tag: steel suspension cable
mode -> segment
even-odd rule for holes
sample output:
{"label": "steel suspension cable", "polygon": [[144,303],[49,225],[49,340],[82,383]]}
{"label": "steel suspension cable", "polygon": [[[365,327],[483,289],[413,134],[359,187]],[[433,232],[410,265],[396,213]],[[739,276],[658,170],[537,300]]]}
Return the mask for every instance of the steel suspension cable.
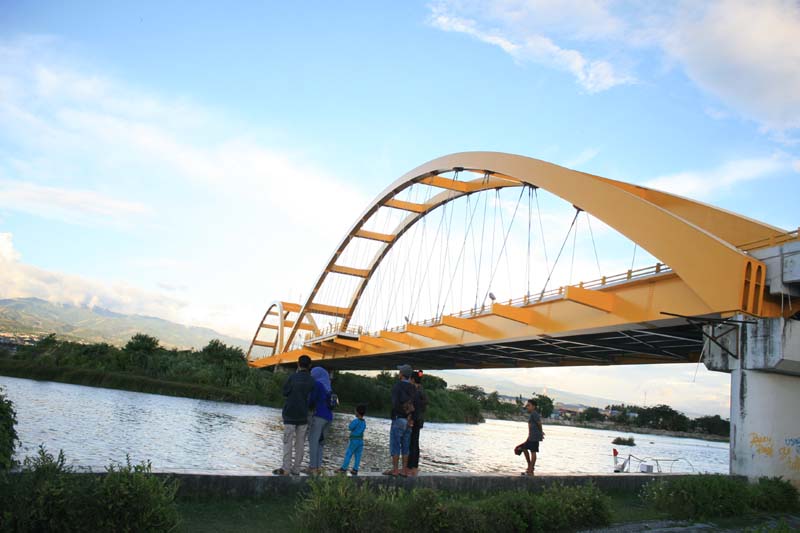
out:
{"label": "steel suspension cable", "polygon": [[586,213],[587,223],[591,238],[594,251],[596,262],[598,268],[598,272],[601,278],[603,277],[602,270],[600,264],[599,257],[590,221],[591,217],[588,212]]}
{"label": "steel suspension cable", "polygon": [[553,266],[550,270],[547,278],[540,294],[539,299],[540,300],[543,298],[544,294],[561,255],[567,242],[578,217],[581,211],[577,209],[574,217],[559,251]]}
{"label": "steel suspension cable", "polygon": [[573,234],[573,240],[571,258],[570,271],[568,284],[572,285],[571,284],[573,276],[574,263],[576,248],[576,243],[578,231],[578,227],[579,219],[576,218],[575,225],[575,230]]}
{"label": "steel suspension cable", "polygon": [[507,231],[506,231],[504,239],[502,245],[501,250],[498,256],[498,260],[491,274],[489,281],[489,285],[487,288],[486,294],[482,303],[485,304],[486,299],[491,291],[491,284],[493,280],[500,262],[504,250],[505,250],[510,232],[519,207],[522,196],[524,192],[524,188],[520,193]]}
{"label": "steel suspension cable", "polygon": [[[423,288],[427,279],[427,276],[430,269],[430,263],[428,263],[427,268],[423,269],[423,278],[419,285],[419,289],[417,295],[416,300],[412,302],[413,306],[408,316],[412,318],[418,306]],[[444,204],[442,212],[442,216],[438,225],[431,248],[435,248],[437,242],[440,234],[443,222],[445,219],[447,204]],[[419,258],[421,259],[423,255],[420,250]]]}
{"label": "steel suspension cable", "polygon": [[538,187],[533,186],[536,203],[538,219],[541,233],[543,250],[545,259],[545,265],[548,272],[550,269],[548,257],[546,241],[541,214],[541,210],[539,202],[538,193]]}
{"label": "steel suspension cable", "polygon": [[528,191],[528,213],[527,236],[526,266],[526,301],[530,294],[530,282],[531,260],[531,230],[532,208],[532,189],[526,185],[525,187]]}
{"label": "steel suspension cable", "polygon": [[[467,224],[467,228],[465,232],[465,237],[460,251],[458,257],[456,261],[456,267],[457,269],[466,247],[469,232],[471,228],[475,213],[479,205],[479,202],[476,202],[471,214],[467,211],[468,216],[469,214],[469,220]],[[453,282],[455,277],[453,277],[450,282],[447,293],[445,297],[445,301],[448,298],[452,288]],[[469,197],[467,197],[468,204],[466,209],[469,209]],[[462,292],[463,290],[463,275],[462,273]]]}
{"label": "steel suspension cable", "polygon": [[[480,252],[478,255],[478,266],[476,276],[476,289],[475,295],[474,308],[477,308],[477,304],[480,288],[480,277],[482,262],[483,242],[484,244],[485,226],[488,198],[488,193],[484,193],[484,206],[482,226],[481,233],[481,237],[479,241],[480,245]],[[486,179],[488,179],[488,171],[486,174]]]}

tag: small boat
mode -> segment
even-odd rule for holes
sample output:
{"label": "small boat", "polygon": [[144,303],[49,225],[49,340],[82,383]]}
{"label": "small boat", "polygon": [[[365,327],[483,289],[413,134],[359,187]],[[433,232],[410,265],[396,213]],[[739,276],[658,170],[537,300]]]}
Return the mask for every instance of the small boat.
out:
{"label": "small boat", "polygon": [[[655,458],[651,457],[643,458],[639,458],[630,453],[624,460],[619,457],[619,453],[617,449],[613,447],[613,471],[616,473],[630,473],[634,461],[638,467],[633,469],[633,472],[646,473],[673,473],[676,463],[685,462],[693,473],[696,471],[690,461],[682,457],[674,458]],[[667,463],[670,469],[666,472],[665,471]]]}

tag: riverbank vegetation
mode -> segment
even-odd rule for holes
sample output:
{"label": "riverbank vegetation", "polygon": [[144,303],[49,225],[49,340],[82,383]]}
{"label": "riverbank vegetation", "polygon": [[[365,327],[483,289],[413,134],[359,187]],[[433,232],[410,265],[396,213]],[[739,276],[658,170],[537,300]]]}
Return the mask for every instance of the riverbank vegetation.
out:
{"label": "riverbank vegetation", "polygon": [[175,530],[180,519],[175,501],[178,483],[152,475],[149,463],[116,465],[112,463],[102,476],[79,472],[67,464],[62,451],[56,457],[40,447],[38,455],[24,459],[21,472],[0,472],[0,531],[34,532],[39,531],[158,532]]}
{"label": "riverbank vegetation", "polygon": [[[606,406],[605,414],[591,407],[579,415],[579,419],[584,421],[601,420],[607,420],[621,426],[663,430],[677,432],[692,432],[727,437],[730,433],[730,422],[717,415],[711,416],[704,416],[693,419],[667,405],[662,404],[648,407],[621,404]],[[595,411],[589,414],[590,409]]]}
{"label": "riverbank vegetation", "polygon": [[545,394],[533,394],[532,396],[523,398],[521,395],[512,401],[501,400],[499,393],[495,391],[488,393],[480,386],[468,385],[458,385],[454,389],[469,396],[478,402],[482,410],[499,419],[512,419],[527,416],[524,410],[524,406],[528,399],[533,398],[537,400],[537,410],[543,418],[549,418],[552,414],[554,410],[554,400]]}
{"label": "riverbank vegetation", "polygon": [[[85,344],[61,340],[51,335],[30,346],[20,346],[14,354],[7,352],[0,354],[0,374],[12,376],[175,396],[278,407],[283,404],[282,387],[286,377],[285,372],[251,368],[247,364],[242,349],[213,340],[200,351],[169,349],[160,346],[158,339],[138,333],[122,348],[103,343]],[[393,375],[385,373],[370,377],[347,373],[338,373],[333,376],[333,386],[342,404],[341,411],[346,412],[358,404],[367,404],[370,416],[388,416],[390,408],[390,391],[395,379]],[[476,423],[482,421],[480,403],[461,391],[449,389],[445,380],[427,374],[423,379],[430,401],[426,418],[431,421]]]}
{"label": "riverbank vegetation", "polygon": [[641,495],[644,502],[674,518],[697,519],[719,518],[744,515],[760,512],[797,512],[800,508],[798,504],[798,490],[789,482],[779,478],[761,478],[754,484],[740,478],[717,474],[655,480],[645,486]]}
{"label": "riverbank vegetation", "polygon": [[609,499],[593,485],[568,487],[562,486],[549,487],[540,492],[510,491],[466,495],[426,489],[405,490],[394,488],[377,489],[367,484],[357,484],[345,478],[323,478],[309,482],[309,493],[297,504],[295,520],[300,529],[307,531],[356,532],[385,532],[409,529],[420,532],[456,531],[465,532],[506,531],[554,531],[603,526],[610,522],[611,515]]}
{"label": "riverbank vegetation", "polygon": [[13,457],[18,437],[15,427],[16,423],[16,414],[13,404],[4,394],[2,389],[0,389],[0,471],[6,470],[13,466]]}

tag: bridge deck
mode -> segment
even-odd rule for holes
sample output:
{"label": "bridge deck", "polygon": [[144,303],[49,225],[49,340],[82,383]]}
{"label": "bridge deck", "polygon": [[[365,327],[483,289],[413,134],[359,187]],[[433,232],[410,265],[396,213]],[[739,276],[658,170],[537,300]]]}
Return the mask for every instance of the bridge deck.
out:
{"label": "bridge deck", "polygon": [[[698,361],[703,344],[702,331],[695,325],[680,325],[653,329],[625,329],[567,336],[544,336],[523,340],[488,344],[454,345],[434,349],[404,350],[399,353],[392,352],[364,357],[329,356],[320,358],[318,362],[330,369],[351,370],[381,370],[394,368],[402,362],[426,369],[502,368],[671,363],[685,363]],[[294,361],[286,363],[294,366]]]}

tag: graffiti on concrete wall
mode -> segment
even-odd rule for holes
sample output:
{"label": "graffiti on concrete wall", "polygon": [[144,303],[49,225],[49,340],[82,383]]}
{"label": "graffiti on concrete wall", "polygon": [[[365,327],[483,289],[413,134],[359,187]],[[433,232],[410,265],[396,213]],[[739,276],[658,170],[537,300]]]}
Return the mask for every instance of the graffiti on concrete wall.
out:
{"label": "graffiti on concrete wall", "polygon": [[[800,437],[785,438],[781,447],[777,449],[777,459],[781,461],[787,469],[796,472],[800,472]],[[750,434],[750,446],[756,455],[772,458],[775,457],[775,445],[772,437],[754,432]]]}
{"label": "graffiti on concrete wall", "polygon": [[750,445],[754,450],[756,454],[771,457],[773,457],[773,440],[771,437],[757,433],[750,433]]}
{"label": "graffiti on concrete wall", "polygon": [[789,469],[796,472],[800,472],[800,437],[796,437],[794,438],[786,438],[784,442],[785,445],[779,449],[779,457],[786,465]]}

